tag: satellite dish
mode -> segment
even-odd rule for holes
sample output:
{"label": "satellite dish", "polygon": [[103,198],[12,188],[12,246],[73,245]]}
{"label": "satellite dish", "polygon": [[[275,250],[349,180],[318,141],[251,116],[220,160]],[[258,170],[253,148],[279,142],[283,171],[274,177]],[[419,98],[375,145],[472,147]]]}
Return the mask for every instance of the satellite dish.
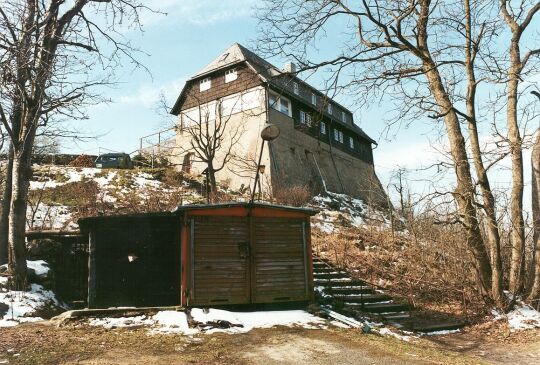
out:
{"label": "satellite dish", "polygon": [[279,136],[280,132],[279,128],[275,125],[273,124],[267,123],[261,132],[261,138],[266,141],[271,141],[275,139]]}

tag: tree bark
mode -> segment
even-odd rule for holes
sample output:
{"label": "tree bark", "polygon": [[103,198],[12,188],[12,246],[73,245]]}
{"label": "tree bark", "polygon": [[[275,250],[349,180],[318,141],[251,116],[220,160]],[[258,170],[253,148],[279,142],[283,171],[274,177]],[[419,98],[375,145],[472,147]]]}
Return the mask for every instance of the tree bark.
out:
{"label": "tree bark", "polygon": [[519,45],[519,35],[514,34],[511,41],[510,51],[511,65],[508,74],[507,91],[507,120],[508,136],[512,165],[512,185],[510,205],[512,251],[509,284],[509,291],[516,294],[523,290],[525,243],[524,221],[523,214],[523,186],[524,182],[523,173],[522,140],[520,134],[517,116],[518,90],[519,79],[521,72],[521,65]]}
{"label": "tree bark", "polygon": [[485,297],[491,297],[491,265],[481,233],[476,211],[474,197],[474,189],[466,147],[465,140],[461,131],[459,120],[448,95],[445,89],[437,67],[430,59],[424,59],[424,68],[432,93],[444,116],[444,120],[450,144],[451,152],[454,163],[457,183],[455,196],[467,235],[467,244],[472,253],[475,264],[476,276],[480,293]]}
{"label": "tree bark", "polygon": [[27,281],[26,280],[27,267],[26,258],[26,245],[25,240],[27,201],[29,188],[30,162],[30,157],[31,153],[25,151],[22,155],[15,154],[13,164],[13,170],[12,177],[13,181],[12,188],[12,195],[9,219],[9,226],[10,268],[16,287],[21,290],[25,290]]}
{"label": "tree bark", "polygon": [[13,158],[13,148],[10,144],[8,155],[8,163],[6,167],[5,184],[2,198],[2,202],[0,216],[0,265],[5,264],[8,260],[8,245],[9,237],[8,239],[9,227],[9,218],[11,202],[12,184]]}
{"label": "tree bark", "polygon": [[470,0],[464,0],[466,32],[465,60],[467,75],[467,85],[466,106],[468,118],[467,122],[471,149],[471,154],[477,176],[486,217],[486,239],[490,248],[491,276],[491,290],[493,299],[496,305],[500,308],[506,307],[506,300],[503,291],[503,273],[500,246],[500,234],[498,229],[498,225],[495,204],[495,200],[491,189],[489,180],[482,156],[479,140],[479,135],[477,127],[476,106],[476,102],[477,82],[475,72],[474,64],[477,54],[476,48],[473,45],[472,17],[470,4]]}
{"label": "tree bark", "polygon": [[539,130],[533,147],[531,160],[532,168],[532,203],[533,225],[533,236],[534,248],[533,255],[534,270],[532,287],[528,299],[531,300],[536,300],[540,299],[540,130]]}

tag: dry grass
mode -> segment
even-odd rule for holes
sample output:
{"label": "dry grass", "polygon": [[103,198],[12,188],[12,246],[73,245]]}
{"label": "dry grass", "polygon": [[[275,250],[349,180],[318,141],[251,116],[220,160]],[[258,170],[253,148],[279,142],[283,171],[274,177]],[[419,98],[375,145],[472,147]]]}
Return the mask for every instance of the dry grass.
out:
{"label": "dry grass", "polygon": [[438,226],[426,221],[416,226],[414,232],[394,232],[390,229],[378,228],[352,228],[342,229],[340,233],[326,234],[315,231],[313,235],[314,251],[343,269],[347,269],[361,279],[381,287],[396,295],[406,299],[415,306],[458,315],[471,321],[475,321],[485,313],[486,308],[480,297],[475,291],[473,265],[466,247],[465,236],[460,227],[456,225],[446,226]]}

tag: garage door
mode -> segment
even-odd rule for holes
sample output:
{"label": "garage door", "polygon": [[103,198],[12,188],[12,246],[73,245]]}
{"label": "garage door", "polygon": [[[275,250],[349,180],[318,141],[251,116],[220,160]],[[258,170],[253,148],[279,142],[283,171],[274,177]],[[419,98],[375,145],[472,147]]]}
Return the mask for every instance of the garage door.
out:
{"label": "garage door", "polygon": [[191,219],[191,264],[192,270],[190,300],[190,305],[219,304],[238,304],[250,302],[249,276],[249,258],[250,254],[248,220],[244,217],[199,216]]}

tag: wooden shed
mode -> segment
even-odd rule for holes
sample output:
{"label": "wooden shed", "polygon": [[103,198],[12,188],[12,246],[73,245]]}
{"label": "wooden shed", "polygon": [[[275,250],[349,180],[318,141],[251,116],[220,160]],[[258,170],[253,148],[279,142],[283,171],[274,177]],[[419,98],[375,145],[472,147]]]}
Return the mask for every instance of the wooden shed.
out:
{"label": "wooden shed", "polygon": [[114,306],[219,305],[308,301],[313,299],[313,286],[310,217],[316,210],[265,204],[231,203],[227,204],[181,206],[175,212],[150,213],[134,215],[93,217],[80,220],[81,229],[89,234],[89,277],[88,308],[101,308]]}

